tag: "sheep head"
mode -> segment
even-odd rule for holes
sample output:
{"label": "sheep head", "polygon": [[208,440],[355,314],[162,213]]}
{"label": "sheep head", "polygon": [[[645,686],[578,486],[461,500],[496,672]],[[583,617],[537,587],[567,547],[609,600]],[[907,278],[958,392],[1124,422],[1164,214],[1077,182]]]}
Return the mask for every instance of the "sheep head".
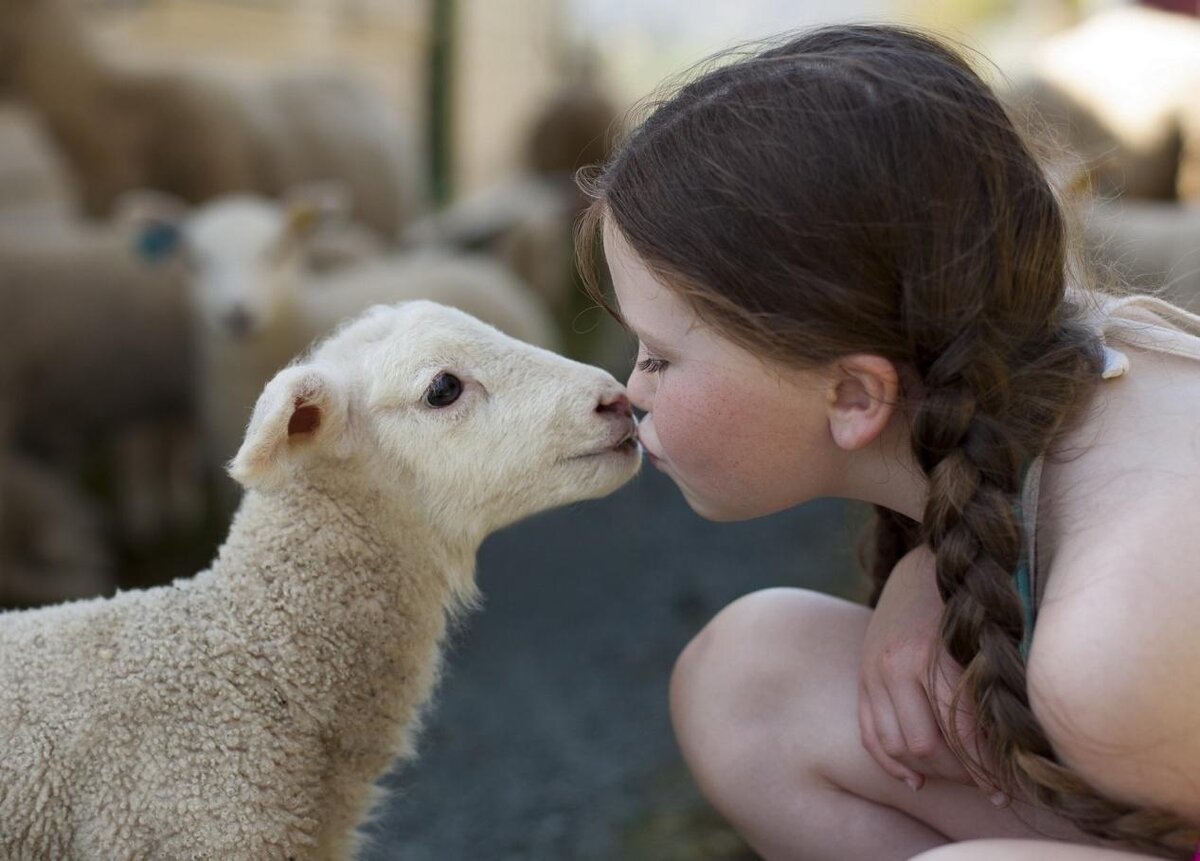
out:
{"label": "sheep head", "polygon": [[321,227],[345,214],[349,203],[336,185],[319,184],[296,189],[281,203],[247,195],[229,195],[192,209],[181,201],[153,192],[138,192],[127,196],[119,206],[125,220],[134,222],[138,232],[138,250],[142,257],[153,262],[173,257],[182,262],[188,274],[189,293],[198,319],[214,332],[239,341],[259,336],[288,312],[305,268],[309,240]]}
{"label": "sheep head", "polygon": [[333,482],[341,489],[358,484],[374,499],[384,498],[451,540],[476,543],[492,531],[541,510],[610,493],[634,476],[640,464],[635,421],[621,385],[608,373],[520,342],[457,310],[424,300],[373,308],[326,340],[305,360],[280,372],[267,386],[257,404],[243,446],[231,464],[231,475],[245,486],[270,494],[300,479],[310,483]]}

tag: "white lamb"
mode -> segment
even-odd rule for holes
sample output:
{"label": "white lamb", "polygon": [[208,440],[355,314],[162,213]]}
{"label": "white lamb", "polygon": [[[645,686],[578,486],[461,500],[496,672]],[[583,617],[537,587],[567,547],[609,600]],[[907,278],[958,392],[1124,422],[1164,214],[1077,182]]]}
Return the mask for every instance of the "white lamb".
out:
{"label": "white lamb", "polygon": [[477,600],[473,572],[476,551],[488,533],[543,509],[610,493],[635,475],[640,462],[628,400],[611,375],[509,338],[464,314],[427,301],[373,309],[274,378],[262,394],[231,472],[248,489],[225,542],[210,570],[163,587],[0,617],[0,856],[7,858],[333,859],[353,854],[359,825],[375,800],[374,784],[396,756],[411,756],[415,727],[437,679],[448,617]]}
{"label": "white lamb", "polygon": [[295,192],[286,205],[247,196],[226,197],[189,212],[159,197],[145,196],[128,204],[142,221],[150,244],[159,241],[167,251],[173,246],[186,265],[196,324],[199,412],[209,463],[218,469],[235,453],[255,401],[264,384],[295,355],[351,317],[372,305],[414,299],[430,299],[461,309],[524,341],[552,349],[558,344],[548,311],[505,267],[483,256],[430,251],[377,256],[318,275],[305,265],[305,254],[311,235],[337,212],[341,203],[324,188],[312,187]]}

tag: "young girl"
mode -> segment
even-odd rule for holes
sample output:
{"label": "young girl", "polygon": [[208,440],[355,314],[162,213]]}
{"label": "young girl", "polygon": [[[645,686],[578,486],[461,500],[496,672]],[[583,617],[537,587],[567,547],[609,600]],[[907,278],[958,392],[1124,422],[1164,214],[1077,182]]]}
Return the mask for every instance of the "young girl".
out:
{"label": "young girl", "polygon": [[803,590],[774,589],[749,595],[724,609],[683,652],[671,681],[672,714],[681,747],[701,789],[765,859],[1059,859],[1192,857],[1200,818],[1200,629],[1194,622],[1200,575],[1200,320],[1153,298],[1120,298],[1070,285],[1065,221],[1054,193],[994,96],[959,56],[929,37],[891,26],[848,26],[812,32],[706,74],[663,103],[627,140],[599,178],[580,234],[586,270],[597,236],[603,242],[621,318],[641,342],[629,394],[645,415],[640,432],[647,458],[676,482],[694,511],[713,520],[751,519],[825,495],[864,500],[876,506],[874,610]]}

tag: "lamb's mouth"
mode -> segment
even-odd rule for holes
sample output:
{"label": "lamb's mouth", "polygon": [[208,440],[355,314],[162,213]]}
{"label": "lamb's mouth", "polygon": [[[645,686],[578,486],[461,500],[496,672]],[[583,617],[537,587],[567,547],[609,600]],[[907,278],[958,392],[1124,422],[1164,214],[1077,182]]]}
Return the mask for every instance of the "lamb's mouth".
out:
{"label": "lamb's mouth", "polygon": [[636,453],[640,448],[637,436],[636,427],[634,427],[616,444],[594,451],[588,452],[570,457],[568,460],[575,460],[601,456],[615,453],[625,455]]}

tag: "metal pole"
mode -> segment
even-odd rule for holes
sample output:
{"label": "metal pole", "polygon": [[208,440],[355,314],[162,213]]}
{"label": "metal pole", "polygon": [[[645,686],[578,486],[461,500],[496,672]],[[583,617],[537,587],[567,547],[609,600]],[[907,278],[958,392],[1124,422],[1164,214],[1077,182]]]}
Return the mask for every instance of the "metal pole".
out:
{"label": "metal pole", "polygon": [[432,0],[429,52],[429,139],[431,191],[435,205],[443,204],[451,198],[453,191],[453,112],[455,24],[455,0]]}

